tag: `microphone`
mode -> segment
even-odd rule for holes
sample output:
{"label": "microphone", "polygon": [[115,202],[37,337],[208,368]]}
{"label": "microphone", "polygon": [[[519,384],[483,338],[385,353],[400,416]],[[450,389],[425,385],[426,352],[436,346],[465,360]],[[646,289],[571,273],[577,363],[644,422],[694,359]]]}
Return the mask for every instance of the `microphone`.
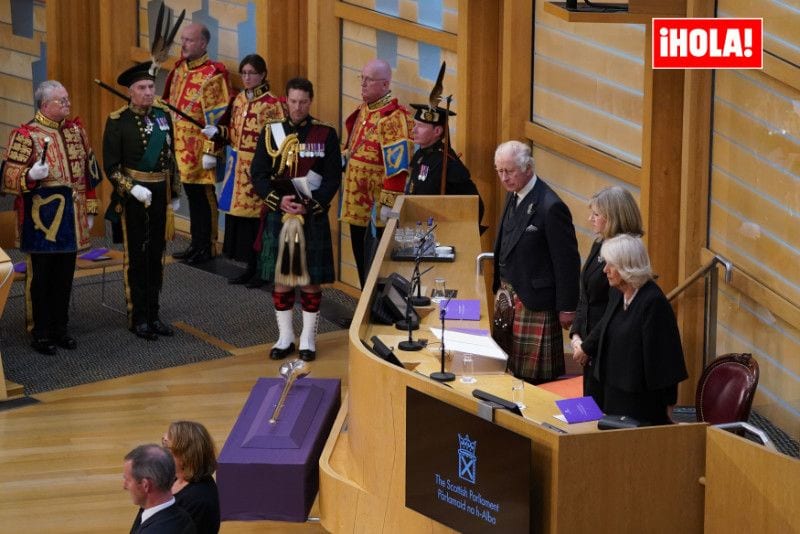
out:
{"label": "microphone", "polygon": [[40,164],[44,164],[46,161],[46,153],[50,143],[52,140],[49,136],[44,138],[44,143],[39,162]]}
{"label": "microphone", "polygon": [[445,361],[446,355],[444,338],[445,340],[445,322],[446,310],[452,297],[449,297],[444,303],[440,305],[441,335],[441,367],[439,372],[431,373],[430,378],[440,382],[447,382],[455,380],[455,374],[445,371]]}
{"label": "microphone", "polygon": [[415,250],[415,263],[412,275],[412,285],[416,278],[417,287],[416,295],[412,295],[410,302],[415,306],[428,306],[431,302],[430,298],[421,294],[421,275],[424,274],[433,268],[431,267],[422,272],[419,271],[419,267],[423,254],[423,246],[427,239],[438,226],[434,223],[420,239],[420,241]]}

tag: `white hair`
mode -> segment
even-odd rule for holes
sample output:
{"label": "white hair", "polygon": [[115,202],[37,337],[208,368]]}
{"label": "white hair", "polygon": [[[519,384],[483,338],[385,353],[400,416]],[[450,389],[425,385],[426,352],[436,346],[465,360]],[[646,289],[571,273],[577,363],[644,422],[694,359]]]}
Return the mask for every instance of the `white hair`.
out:
{"label": "white hair", "polygon": [[495,151],[495,161],[498,157],[505,156],[509,156],[513,159],[514,163],[519,170],[524,172],[530,170],[532,173],[534,169],[534,160],[531,149],[527,144],[515,140],[511,140],[500,144]]}
{"label": "white hair", "polygon": [[60,81],[52,80],[47,80],[40,83],[35,90],[34,96],[37,109],[40,109],[44,103],[49,99],[53,91],[63,87]]}
{"label": "white hair", "polygon": [[641,237],[628,234],[620,234],[604,241],[599,252],[605,262],[616,267],[622,279],[633,287],[637,289],[653,278],[649,256]]}

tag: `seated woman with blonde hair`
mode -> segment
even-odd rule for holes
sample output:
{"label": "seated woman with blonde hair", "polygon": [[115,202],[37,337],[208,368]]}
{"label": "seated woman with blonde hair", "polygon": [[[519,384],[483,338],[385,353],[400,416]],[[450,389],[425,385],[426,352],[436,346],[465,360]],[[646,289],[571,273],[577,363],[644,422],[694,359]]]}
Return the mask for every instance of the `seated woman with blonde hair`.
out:
{"label": "seated woman with blonde hair", "polygon": [[220,514],[218,490],[213,475],[217,467],[216,454],[214,443],[206,428],[202,424],[191,421],[177,421],[171,423],[166,434],[162,439],[162,444],[171,451],[176,464],[176,479],[172,487],[172,492],[176,500],[176,504],[186,510],[192,518],[198,533],[218,534],[220,526]]}
{"label": "seated woman with blonde hair", "polygon": [[659,286],[654,282],[648,255],[641,238],[622,234],[602,242],[600,253],[605,263],[604,269],[610,286],[618,291],[611,291],[607,308],[597,328],[593,329],[583,341],[576,344],[576,349],[594,360],[594,377],[601,384],[603,401],[601,407],[606,414],[632,417],[644,424],[671,424],[671,407],[677,402],[677,384],[688,377],[677,322],[671,306]]}

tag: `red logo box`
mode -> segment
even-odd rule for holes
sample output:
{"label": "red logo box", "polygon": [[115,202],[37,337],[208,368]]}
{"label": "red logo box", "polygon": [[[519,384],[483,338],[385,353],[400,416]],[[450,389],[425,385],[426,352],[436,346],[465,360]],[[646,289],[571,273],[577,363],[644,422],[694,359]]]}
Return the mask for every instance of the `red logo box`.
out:
{"label": "red logo box", "polygon": [[652,65],[654,69],[763,69],[763,18],[652,18]]}

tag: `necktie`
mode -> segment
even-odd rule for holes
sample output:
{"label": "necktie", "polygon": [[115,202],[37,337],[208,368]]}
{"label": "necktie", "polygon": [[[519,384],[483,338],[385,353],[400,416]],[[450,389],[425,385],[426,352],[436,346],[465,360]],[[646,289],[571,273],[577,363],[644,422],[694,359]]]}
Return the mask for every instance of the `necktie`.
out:
{"label": "necktie", "polygon": [[513,193],[512,196],[511,205],[510,207],[512,212],[516,209],[518,201],[518,197],[517,193]]}

